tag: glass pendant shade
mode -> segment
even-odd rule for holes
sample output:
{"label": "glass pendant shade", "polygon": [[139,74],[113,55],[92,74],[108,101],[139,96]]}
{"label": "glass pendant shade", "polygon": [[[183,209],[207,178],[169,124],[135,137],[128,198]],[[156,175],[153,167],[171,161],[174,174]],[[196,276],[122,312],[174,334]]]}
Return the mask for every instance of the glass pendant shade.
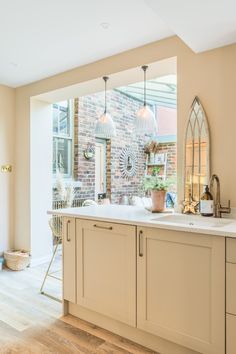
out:
{"label": "glass pendant shade", "polygon": [[116,136],[116,130],[114,122],[111,116],[107,112],[106,92],[106,83],[108,79],[108,77],[103,77],[103,79],[105,83],[105,108],[104,112],[97,120],[95,126],[95,136],[98,137],[106,139],[111,139],[111,138]]}
{"label": "glass pendant shade", "polygon": [[146,101],[146,71],[148,67],[149,66],[142,66],[142,70],[144,71],[144,101],[143,105],[138,111],[136,114],[135,125],[135,129],[136,133],[141,134],[156,134],[157,132],[157,124],[155,116],[152,110],[147,106]]}
{"label": "glass pendant shade", "polygon": [[95,135],[102,138],[109,139],[116,136],[116,131],[114,123],[112,118],[109,113],[104,112],[99,118],[96,122],[95,131]]}
{"label": "glass pendant shade", "polygon": [[144,106],[140,108],[136,115],[135,125],[135,129],[137,133],[144,134],[156,134],[157,132],[157,125],[156,120],[154,114],[150,108],[148,106],[144,105]]}

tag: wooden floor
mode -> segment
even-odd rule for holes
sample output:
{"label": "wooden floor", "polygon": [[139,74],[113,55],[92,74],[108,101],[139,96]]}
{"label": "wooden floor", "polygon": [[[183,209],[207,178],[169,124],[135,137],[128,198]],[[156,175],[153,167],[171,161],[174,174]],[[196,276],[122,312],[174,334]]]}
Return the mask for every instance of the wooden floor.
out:
{"label": "wooden floor", "polygon": [[[98,353],[103,354],[108,353],[113,354],[126,353],[144,354],[153,352],[114,334],[71,316],[61,317],[61,304],[38,293],[46,269],[46,265],[37,267],[30,268],[20,272],[14,272],[7,270],[0,271],[0,353],[9,354],[13,353],[26,354],[37,353],[41,354],[54,353]],[[61,287],[60,282],[51,279],[47,282],[46,290],[55,296],[61,296]],[[61,265],[58,259],[55,264],[55,268]]]}

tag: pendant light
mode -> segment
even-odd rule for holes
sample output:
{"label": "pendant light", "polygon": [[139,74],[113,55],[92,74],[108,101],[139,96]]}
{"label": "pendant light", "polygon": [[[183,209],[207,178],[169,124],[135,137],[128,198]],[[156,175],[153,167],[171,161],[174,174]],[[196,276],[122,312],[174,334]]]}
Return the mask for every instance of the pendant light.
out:
{"label": "pendant light", "polygon": [[147,106],[146,97],[146,72],[148,68],[146,65],[141,67],[144,73],[144,100],[143,105],[138,111],[136,114],[135,125],[135,129],[136,133],[141,134],[156,134],[157,132],[157,125],[156,120],[154,114],[151,109]]}
{"label": "pendant light", "polygon": [[105,106],[104,113],[97,119],[95,127],[95,136],[98,137],[106,139],[109,139],[116,136],[116,131],[114,123],[112,118],[107,112],[107,96],[106,98],[107,92],[107,82],[109,78],[106,76],[103,77],[103,78],[105,85]]}

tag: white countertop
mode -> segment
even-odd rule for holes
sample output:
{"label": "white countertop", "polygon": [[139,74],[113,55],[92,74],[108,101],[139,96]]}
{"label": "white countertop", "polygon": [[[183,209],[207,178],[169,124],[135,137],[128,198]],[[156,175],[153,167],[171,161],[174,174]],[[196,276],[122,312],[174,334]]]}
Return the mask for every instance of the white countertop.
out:
{"label": "white countertop", "polygon": [[[236,219],[217,219],[207,217],[178,214],[171,214],[173,215],[183,217],[183,223],[166,221],[161,221],[162,217],[169,215],[165,213],[152,213],[146,210],[142,207],[119,205],[95,205],[91,206],[53,210],[48,211],[49,214],[94,220],[118,223],[141,226],[145,226],[157,228],[175,230],[179,231],[190,232],[236,238]],[[216,224],[219,222],[218,226],[211,226],[207,225],[208,221]],[[192,221],[196,222],[197,225],[190,225]]]}

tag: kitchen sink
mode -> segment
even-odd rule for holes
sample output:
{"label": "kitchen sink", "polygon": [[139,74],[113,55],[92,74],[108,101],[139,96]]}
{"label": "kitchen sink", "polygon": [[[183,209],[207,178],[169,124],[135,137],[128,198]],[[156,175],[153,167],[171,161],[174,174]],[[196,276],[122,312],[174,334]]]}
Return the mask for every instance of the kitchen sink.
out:
{"label": "kitchen sink", "polygon": [[233,222],[231,221],[233,220],[222,219],[218,218],[197,216],[192,215],[180,214],[172,214],[174,215],[170,215],[160,216],[151,220],[166,223],[171,223],[184,225],[188,226],[205,227],[223,227],[228,225]]}

